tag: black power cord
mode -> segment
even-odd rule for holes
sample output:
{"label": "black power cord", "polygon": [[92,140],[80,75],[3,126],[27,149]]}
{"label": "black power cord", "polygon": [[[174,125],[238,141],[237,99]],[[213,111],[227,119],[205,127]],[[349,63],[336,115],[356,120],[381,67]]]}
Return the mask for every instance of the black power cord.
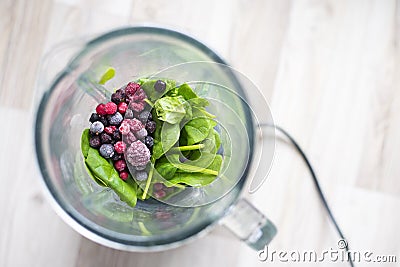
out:
{"label": "black power cord", "polygon": [[279,126],[270,124],[260,124],[260,126],[265,127],[271,127],[276,129],[288,138],[293,145],[301,156],[306,164],[309,170],[319,197],[322,203],[328,214],[328,215],[340,237],[340,238],[346,242],[345,248],[347,253],[349,262],[351,267],[355,267],[353,261],[349,252],[349,248],[347,240],[335,219],[320,186],[318,179],[312,166],[310,162],[304,152],[299,145],[289,133],[285,130]]}

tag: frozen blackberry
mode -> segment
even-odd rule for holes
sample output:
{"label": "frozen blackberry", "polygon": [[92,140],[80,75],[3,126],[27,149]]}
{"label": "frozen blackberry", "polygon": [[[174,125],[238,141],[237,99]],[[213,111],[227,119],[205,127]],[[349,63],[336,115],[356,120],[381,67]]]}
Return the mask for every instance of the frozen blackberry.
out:
{"label": "frozen blackberry", "polygon": [[101,144],[101,141],[99,136],[91,136],[89,140],[89,143],[90,147],[95,148],[99,148]]}
{"label": "frozen blackberry", "polygon": [[100,139],[102,144],[107,144],[111,143],[112,139],[112,137],[108,134],[104,132],[102,134],[101,132]]}
{"label": "frozen blackberry", "polygon": [[89,121],[92,123],[99,120],[100,119],[100,115],[99,115],[96,113],[92,113],[90,117]]}
{"label": "frozen blackberry", "polygon": [[154,89],[159,92],[164,92],[166,88],[166,84],[165,82],[161,80],[157,80],[154,85]]}
{"label": "frozen blackberry", "polygon": [[123,118],[123,116],[118,112],[115,113],[115,114],[108,117],[108,122],[109,120],[110,125],[118,125],[122,122]]}
{"label": "frozen blackberry", "polygon": [[153,121],[150,120],[146,122],[145,127],[145,128],[148,132],[148,133],[152,134],[155,131],[156,127],[156,123]]}
{"label": "frozen blackberry", "polygon": [[149,149],[153,147],[154,143],[154,139],[150,136],[146,136],[144,139],[144,143]]}
{"label": "frozen blackberry", "polygon": [[111,101],[115,103],[115,104],[119,104],[119,103],[124,101],[126,96],[125,97],[125,92],[121,89],[118,90],[114,93],[111,95]]}
{"label": "frozen blackberry", "polygon": [[108,119],[107,121],[106,117],[102,116],[100,116],[99,120],[104,126],[105,127],[109,126]]}
{"label": "frozen blackberry", "polygon": [[135,134],[136,138],[141,140],[145,138],[148,134],[146,129],[144,128],[140,129],[139,131],[135,132]]}
{"label": "frozen blackberry", "polygon": [[93,135],[98,135],[103,132],[104,128],[104,125],[99,121],[97,121],[93,123],[92,124],[90,127],[90,133],[95,134]]}
{"label": "frozen blackberry", "polygon": [[134,113],[131,109],[127,109],[125,113],[125,119],[130,119],[134,118]]}
{"label": "frozen blackberry", "polygon": [[145,110],[143,111],[139,114],[138,118],[142,123],[146,123],[148,120],[152,120],[152,115],[150,111]]}
{"label": "frozen blackberry", "polygon": [[103,144],[102,146],[101,144],[99,151],[101,155],[102,156],[107,159],[111,158],[113,157],[115,153],[114,154],[114,149],[113,145],[109,144]]}
{"label": "frozen blackberry", "polygon": [[114,153],[113,157],[112,155],[112,160],[115,161],[117,161],[123,159],[123,154]]}
{"label": "frozen blackberry", "polygon": [[147,172],[143,171],[137,171],[136,174],[136,179],[139,181],[143,181],[147,180],[148,176]]}
{"label": "frozen blackberry", "polygon": [[118,129],[116,129],[112,134],[112,138],[116,141],[122,140],[121,139],[121,135]]}

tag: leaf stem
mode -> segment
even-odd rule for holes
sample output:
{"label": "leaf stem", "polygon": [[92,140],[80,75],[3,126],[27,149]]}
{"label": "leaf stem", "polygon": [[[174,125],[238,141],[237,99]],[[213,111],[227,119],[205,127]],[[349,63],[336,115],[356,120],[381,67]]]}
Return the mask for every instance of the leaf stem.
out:
{"label": "leaf stem", "polygon": [[154,107],[154,103],[147,98],[146,98],[143,100],[153,108]]}
{"label": "leaf stem", "polygon": [[154,167],[154,162],[152,162],[151,166],[147,180],[145,188],[142,195],[142,200],[144,200],[146,198],[147,194],[148,191],[151,183],[152,175],[153,177]]}
{"label": "leaf stem", "polygon": [[170,152],[187,151],[200,149],[205,147],[205,145],[203,144],[197,144],[195,145],[183,146],[175,147],[171,148],[170,151]]}

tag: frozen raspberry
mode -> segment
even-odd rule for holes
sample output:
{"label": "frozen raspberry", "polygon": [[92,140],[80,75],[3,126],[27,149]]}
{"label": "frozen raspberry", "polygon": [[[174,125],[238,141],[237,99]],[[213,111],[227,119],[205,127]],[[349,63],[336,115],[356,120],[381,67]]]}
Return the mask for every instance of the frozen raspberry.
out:
{"label": "frozen raspberry", "polygon": [[159,92],[161,92],[165,91],[166,87],[166,83],[165,82],[161,80],[157,80],[154,85],[154,89]]}
{"label": "frozen raspberry", "polygon": [[89,121],[92,123],[99,120],[100,118],[100,116],[96,113],[92,113],[90,117]]}
{"label": "frozen raspberry", "polygon": [[106,114],[111,115],[115,113],[116,111],[117,113],[117,105],[113,102],[109,102],[106,104],[105,105]]}
{"label": "frozen raspberry", "polygon": [[124,102],[120,102],[118,105],[118,109],[119,113],[124,114],[126,111],[128,107],[128,105]]}
{"label": "frozen raspberry", "polygon": [[152,120],[152,115],[150,111],[146,110],[142,111],[138,116],[138,118],[142,123],[146,123],[148,120]]}
{"label": "frozen raspberry", "polygon": [[144,166],[136,166],[135,169],[136,171],[140,171],[145,170],[147,165],[142,165]]}
{"label": "frozen raspberry", "polygon": [[162,198],[166,196],[166,192],[164,190],[160,190],[155,192],[153,193],[155,194],[153,194],[155,198]]}
{"label": "frozen raspberry", "polygon": [[122,159],[117,161],[114,164],[115,169],[119,172],[122,172],[126,167],[126,162]]}
{"label": "frozen raspberry", "polygon": [[143,89],[139,88],[141,89],[137,90],[135,94],[130,97],[130,101],[132,101],[136,102],[143,101],[146,97],[147,99],[147,96]]}
{"label": "frozen raspberry", "polygon": [[110,135],[104,132],[102,134],[101,132],[100,139],[102,144],[106,144],[111,143],[112,139]]}
{"label": "frozen raspberry", "polygon": [[139,131],[135,132],[135,134],[136,138],[141,140],[145,138],[147,135],[148,134],[146,129],[144,128],[140,129]]}
{"label": "frozen raspberry", "polygon": [[122,154],[123,154],[126,148],[125,142],[124,144],[122,141],[119,141],[114,144],[114,149],[117,153]]}
{"label": "frozen raspberry", "polygon": [[139,88],[140,90],[140,85],[136,83],[132,82],[129,82],[125,88],[125,90],[126,96],[130,97],[134,95]]}
{"label": "frozen raspberry", "polygon": [[146,136],[144,139],[144,143],[149,149],[153,147],[154,143],[154,139],[150,136]]}
{"label": "frozen raspberry", "polygon": [[139,181],[143,181],[147,180],[148,176],[147,172],[143,171],[139,171],[137,172],[136,173],[136,179]]}
{"label": "frozen raspberry", "polygon": [[150,132],[150,134],[154,132],[156,128],[156,123],[153,121],[147,121],[145,127],[148,132],[149,134]]}
{"label": "frozen raspberry", "polygon": [[98,135],[103,132],[104,128],[104,125],[99,121],[95,121],[97,122],[92,123],[90,127],[90,133],[97,135]]}
{"label": "frozen raspberry", "polygon": [[112,135],[116,129],[116,126],[107,126],[109,127],[105,127],[104,132],[106,132],[108,134]]}
{"label": "frozen raspberry", "polygon": [[121,172],[119,175],[122,180],[126,181],[128,179],[129,175],[127,172]]}
{"label": "frozen raspberry", "polygon": [[130,105],[130,107],[133,111],[140,112],[144,109],[145,105],[145,103],[143,102],[131,102]]}
{"label": "frozen raspberry", "polygon": [[106,109],[106,105],[102,103],[100,104],[96,107],[96,110],[97,114],[102,115],[106,115],[107,113]]}
{"label": "frozen raspberry", "polygon": [[122,121],[121,126],[120,124],[119,130],[123,136],[124,135],[125,135],[129,133],[130,131],[130,125],[127,120],[123,120],[125,121]]}
{"label": "frozen raspberry", "polygon": [[128,120],[128,121],[131,131],[134,131],[135,132],[140,130],[144,128],[143,124],[137,119],[135,117],[134,119]]}
{"label": "frozen raspberry", "polygon": [[109,144],[105,144],[101,145],[101,146],[99,150],[101,155],[102,156],[107,159],[112,158],[114,154],[114,150],[113,145]]}
{"label": "frozen raspberry", "polygon": [[150,160],[150,152],[148,148],[140,141],[134,141],[129,147],[126,151],[126,158],[128,162],[134,166],[142,166],[147,164]]}
{"label": "frozen raspberry", "polygon": [[125,113],[125,119],[130,119],[134,118],[134,114],[132,110],[131,109],[127,109]]}
{"label": "frozen raspberry", "polygon": [[95,148],[99,148],[101,144],[100,137],[98,136],[91,136],[89,140],[89,143],[90,147]]}
{"label": "frozen raspberry", "polygon": [[111,125],[119,125],[123,120],[123,116],[118,112],[117,111],[114,115],[110,115],[108,118],[108,120]]}
{"label": "frozen raspberry", "polygon": [[126,135],[126,139],[124,141],[128,144],[130,144],[136,141],[137,139],[133,133],[131,132],[130,132]]}

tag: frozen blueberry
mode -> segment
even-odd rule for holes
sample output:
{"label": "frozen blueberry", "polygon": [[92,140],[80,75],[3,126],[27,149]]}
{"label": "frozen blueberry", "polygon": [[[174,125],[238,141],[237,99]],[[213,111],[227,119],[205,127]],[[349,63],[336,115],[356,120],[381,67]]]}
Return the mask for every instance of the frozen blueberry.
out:
{"label": "frozen blueberry", "polygon": [[135,169],[137,171],[141,171],[145,170],[147,165],[143,165],[141,166],[136,166]]}
{"label": "frozen blueberry", "polygon": [[157,80],[154,85],[154,89],[159,92],[161,92],[165,91],[166,87],[166,83],[165,82],[161,80]]}
{"label": "frozen blueberry", "polygon": [[138,118],[142,123],[146,123],[146,121],[151,120],[152,120],[152,115],[150,111],[146,110],[142,111],[139,115]]}
{"label": "frozen blueberry", "polygon": [[150,136],[146,136],[144,139],[144,143],[150,150],[151,146],[152,148],[154,144],[154,141],[152,137]]}
{"label": "frozen blueberry", "polygon": [[123,116],[118,112],[115,113],[115,114],[108,117],[108,122],[109,120],[110,125],[118,125],[122,122],[123,118]]}
{"label": "frozen blueberry", "polygon": [[90,133],[97,135],[98,135],[103,132],[104,128],[103,122],[102,124],[100,121],[95,121],[90,127]]}
{"label": "frozen blueberry", "polygon": [[134,117],[134,113],[131,109],[127,109],[125,113],[125,119],[133,119]]}
{"label": "frozen blueberry", "polygon": [[107,159],[111,158],[113,157],[115,153],[114,154],[114,149],[113,145],[109,144],[104,144],[102,145],[101,145],[99,150],[101,155],[102,156]]}
{"label": "frozen blueberry", "polygon": [[143,171],[137,171],[136,174],[136,179],[139,181],[145,181],[148,177],[148,176],[147,172]]}
{"label": "frozen blueberry", "polygon": [[154,132],[156,128],[156,123],[154,121],[150,121],[150,120],[146,122],[145,127],[145,128],[150,134]]}
{"label": "frozen blueberry", "polygon": [[89,143],[90,147],[95,148],[99,148],[101,144],[100,137],[98,136],[91,136],[89,140]]}
{"label": "frozen blueberry", "polygon": [[148,134],[146,129],[144,128],[141,129],[135,133],[136,138],[142,140],[140,139],[144,139]]}
{"label": "frozen blueberry", "polygon": [[90,117],[89,121],[92,123],[99,120],[100,119],[100,115],[99,115],[96,113],[92,113]]}
{"label": "frozen blueberry", "polygon": [[112,139],[112,137],[108,134],[104,132],[102,134],[101,132],[100,139],[102,144],[106,144],[111,143]]}

